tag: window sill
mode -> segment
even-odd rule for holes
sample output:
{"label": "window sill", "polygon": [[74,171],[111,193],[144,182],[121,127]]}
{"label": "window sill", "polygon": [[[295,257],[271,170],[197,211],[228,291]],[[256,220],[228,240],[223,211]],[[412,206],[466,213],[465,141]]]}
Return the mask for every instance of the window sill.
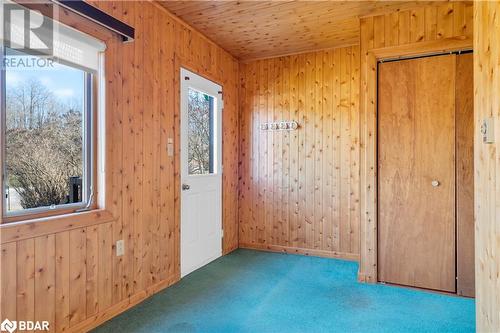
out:
{"label": "window sill", "polygon": [[110,211],[99,209],[89,211],[34,219],[4,224],[0,225],[0,244],[12,242],[35,237],[76,229],[89,226],[111,222],[115,220]]}

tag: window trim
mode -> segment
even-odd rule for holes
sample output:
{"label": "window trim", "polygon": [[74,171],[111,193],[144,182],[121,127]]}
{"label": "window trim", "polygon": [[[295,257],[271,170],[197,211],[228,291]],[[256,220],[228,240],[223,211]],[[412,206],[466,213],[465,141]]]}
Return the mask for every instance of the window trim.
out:
{"label": "window trim", "polygon": [[[82,123],[84,136],[83,142],[84,146],[84,155],[82,159],[83,165],[82,194],[82,202],[57,205],[53,208],[46,206],[32,208],[11,212],[7,212],[7,200],[5,190],[7,185],[5,152],[6,146],[5,138],[6,130],[6,72],[3,66],[3,61],[5,54],[5,46],[0,42],[1,79],[0,88],[0,106],[3,111],[0,121],[0,146],[2,161],[0,166],[1,170],[1,190],[2,194],[0,206],[2,208],[0,225],[5,224],[49,217],[54,217],[63,216],[74,213],[78,213],[97,209],[97,172],[97,149],[98,103],[100,91],[98,82],[100,78],[101,72],[91,73],[85,70],[85,88],[84,93],[85,99],[84,103],[85,111],[85,116]],[[76,66],[64,63],[64,65],[77,69],[84,70]]]}

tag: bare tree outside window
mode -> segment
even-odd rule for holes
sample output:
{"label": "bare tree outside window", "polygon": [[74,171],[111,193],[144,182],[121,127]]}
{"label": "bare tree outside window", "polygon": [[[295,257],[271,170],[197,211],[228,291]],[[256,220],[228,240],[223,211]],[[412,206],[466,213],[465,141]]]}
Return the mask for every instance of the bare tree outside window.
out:
{"label": "bare tree outside window", "polygon": [[[7,212],[43,207],[49,207],[82,201],[81,194],[74,195],[74,186],[81,187],[84,170],[84,142],[83,104],[85,89],[85,72],[81,70],[65,67],[55,74],[47,70],[18,71],[6,69],[7,73],[6,85],[5,144],[6,200]],[[72,82],[57,82],[62,76]]]}
{"label": "bare tree outside window", "polygon": [[213,172],[213,155],[212,151],[213,127],[213,107],[214,99],[213,97],[193,89],[188,89],[188,162],[189,174],[208,174]]}

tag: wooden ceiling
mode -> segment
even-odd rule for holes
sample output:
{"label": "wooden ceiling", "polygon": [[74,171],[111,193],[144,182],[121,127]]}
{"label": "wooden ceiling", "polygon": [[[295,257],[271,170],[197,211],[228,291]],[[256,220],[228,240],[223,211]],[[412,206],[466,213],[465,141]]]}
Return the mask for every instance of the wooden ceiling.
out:
{"label": "wooden ceiling", "polygon": [[359,39],[359,17],[383,13],[389,11],[409,8],[430,3],[432,1],[289,1],[285,0],[275,1],[209,1],[160,1],[163,6],[211,39],[239,59],[244,60],[276,56],[341,46],[357,44]]}

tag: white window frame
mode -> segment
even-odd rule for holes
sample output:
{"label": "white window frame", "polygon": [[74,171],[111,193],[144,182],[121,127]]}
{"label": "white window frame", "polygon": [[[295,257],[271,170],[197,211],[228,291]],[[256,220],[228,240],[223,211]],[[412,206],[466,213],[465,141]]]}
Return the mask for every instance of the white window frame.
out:
{"label": "white window frame", "polygon": [[[96,88],[98,79],[101,83],[100,77],[101,71],[95,74],[85,70],[85,86],[84,97],[83,138],[83,156],[82,160],[83,164],[82,181],[82,201],[77,203],[70,203],[51,206],[44,206],[13,211],[7,211],[7,199],[6,190],[7,186],[5,150],[6,144],[6,71],[3,67],[5,52],[4,44],[0,44],[0,59],[2,66],[0,82],[1,124],[0,129],[1,141],[1,155],[2,159],[1,172],[3,218],[12,218],[32,215],[46,213],[57,216],[71,211],[76,212],[90,210],[94,202],[94,194],[96,181],[94,171],[96,165],[95,156],[95,139],[96,127],[95,129],[96,101],[100,92]],[[77,69],[82,70],[80,67],[68,64],[64,64],[70,67]]]}

